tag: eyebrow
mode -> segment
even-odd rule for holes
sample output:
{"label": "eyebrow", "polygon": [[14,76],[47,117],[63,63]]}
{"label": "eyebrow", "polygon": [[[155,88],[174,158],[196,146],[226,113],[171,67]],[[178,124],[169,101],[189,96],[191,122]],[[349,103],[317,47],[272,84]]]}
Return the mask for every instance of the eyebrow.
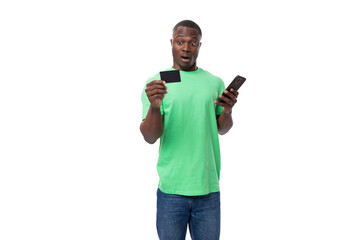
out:
{"label": "eyebrow", "polygon": [[190,38],[200,39],[198,37],[193,35],[191,36],[181,34],[177,34],[179,35],[174,36],[175,38],[180,37],[192,37]]}

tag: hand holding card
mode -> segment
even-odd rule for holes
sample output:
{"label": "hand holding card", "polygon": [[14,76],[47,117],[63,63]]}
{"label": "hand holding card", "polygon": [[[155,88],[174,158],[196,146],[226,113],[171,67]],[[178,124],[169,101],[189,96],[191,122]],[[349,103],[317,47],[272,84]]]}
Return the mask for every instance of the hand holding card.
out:
{"label": "hand holding card", "polygon": [[162,101],[167,93],[167,87],[165,86],[165,82],[162,80],[153,80],[146,85],[145,91],[150,102],[152,107],[157,109],[160,108]]}

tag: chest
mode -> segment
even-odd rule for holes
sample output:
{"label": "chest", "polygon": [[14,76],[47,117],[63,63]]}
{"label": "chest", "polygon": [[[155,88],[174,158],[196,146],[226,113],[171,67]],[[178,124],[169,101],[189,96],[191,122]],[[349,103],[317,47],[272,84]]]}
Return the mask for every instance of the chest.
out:
{"label": "chest", "polygon": [[218,91],[219,87],[216,82],[207,81],[203,80],[204,81],[198,80],[200,81],[188,82],[170,83],[166,85],[168,89],[168,93],[165,96],[163,103],[165,109],[169,109],[173,107],[182,107],[180,108],[190,107],[194,108],[196,106],[214,106],[214,102],[218,97]]}

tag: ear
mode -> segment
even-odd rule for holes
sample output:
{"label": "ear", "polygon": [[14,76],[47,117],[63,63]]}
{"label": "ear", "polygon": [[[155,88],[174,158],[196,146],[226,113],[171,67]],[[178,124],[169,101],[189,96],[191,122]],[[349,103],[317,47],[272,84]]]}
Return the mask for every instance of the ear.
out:
{"label": "ear", "polygon": [[199,50],[202,44],[202,42],[199,42]]}
{"label": "ear", "polygon": [[171,46],[173,46],[173,42],[171,38],[170,40]]}

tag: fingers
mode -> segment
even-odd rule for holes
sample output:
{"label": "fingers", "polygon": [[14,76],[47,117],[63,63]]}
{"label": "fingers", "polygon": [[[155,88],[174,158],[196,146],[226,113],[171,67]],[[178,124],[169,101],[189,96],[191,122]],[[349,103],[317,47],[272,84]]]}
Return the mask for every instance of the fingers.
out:
{"label": "fingers", "polygon": [[233,105],[237,102],[237,98],[238,92],[233,89],[229,90],[231,91],[226,90],[225,89],[224,94],[219,96],[220,100],[221,99],[231,106],[235,106]]}
{"label": "fingers", "polygon": [[226,90],[223,92],[228,96],[229,96],[231,100],[232,100],[235,104],[237,101],[238,92],[232,88],[231,88],[230,92]]}
{"label": "fingers", "polygon": [[229,90],[237,97],[239,95],[238,91],[237,91],[232,88]]}
{"label": "fingers", "polygon": [[149,97],[158,94],[166,94],[167,92],[167,87],[165,85],[165,81],[159,80],[154,80],[146,85],[145,93],[146,91],[146,93]]}
{"label": "fingers", "polygon": [[146,89],[145,92],[146,92],[148,96],[152,96],[160,94],[161,96],[161,94],[165,94],[167,93],[167,89],[166,88],[162,89],[164,88],[153,88],[151,89]]}
{"label": "fingers", "polygon": [[146,87],[145,91],[149,100],[152,105],[152,106],[159,107],[160,107],[161,103],[164,98],[166,93],[167,93],[167,88],[165,85],[165,81],[159,80],[155,80],[151,82],[149,82],[146,86]]}
{"label": "fingers", "polygon": [[150,82],[145,86],[149,87],[155,85],[165,85],[166,82],[162,80],[154,80]]}
{"label": "fingers", "polygon": [[224,93],[224,95],[220,95],[219,98],[220,99],[224,101],[224,102],[215,101],[215,103],[228,109],[230,109],[234,106],[237,101],[238,92],[236,90],[232,89],[229,91],[225,90]]}

